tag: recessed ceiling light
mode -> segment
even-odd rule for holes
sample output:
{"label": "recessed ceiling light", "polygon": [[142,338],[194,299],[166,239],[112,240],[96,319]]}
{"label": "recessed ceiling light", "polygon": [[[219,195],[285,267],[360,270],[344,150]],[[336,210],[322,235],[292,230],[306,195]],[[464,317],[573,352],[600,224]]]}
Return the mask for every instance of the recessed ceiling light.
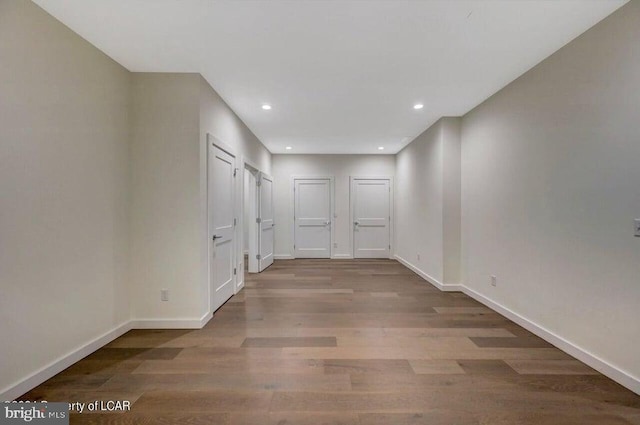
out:
{"label": "recessed ceiling light", "polygon": [[383,146],[379,146],[378,149],[379,150],[384,150],[384,147]]}
{"label": "recessed ceiling light", "polygon": [[285,149],[288,150],[292,150],[292,147],[290,146],[286,146]]}
{"label": "recessed ceiling light", "polygon": [[271,105],[267,104],[263,104],[262,107],[263,110],[270,110],[272,109]]}
{"label": "recessed ceiling light", "polygon": [[416,104],[412,107],[417,110],[418,110],[423,108],[424,106],[423,104],[419,103],[417,104]]}

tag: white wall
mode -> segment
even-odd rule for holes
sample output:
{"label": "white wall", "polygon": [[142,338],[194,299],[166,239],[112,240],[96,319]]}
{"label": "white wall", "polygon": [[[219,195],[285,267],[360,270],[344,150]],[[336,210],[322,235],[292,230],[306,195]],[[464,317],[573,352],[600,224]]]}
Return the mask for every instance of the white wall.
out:
{"label": "white wall", "polygon": [[273,155],[274,199],[276,229],[275,238],[275,252],[276,258],[285,258],[293,256],[293,236],[292,231],[293,219],[291,185],[291,176],[298,175],[329,175],[334,176],[335,186],[335,210],[334,227],[337,247],[333,248],[334,257],[343,258],[352,256],[352,249],[350,241],[351,224],[350,219],[349,177],[373,175],[378,176],[395,176],[395,160],[393,155],[307,155],[285,154],[283,155]]}
{"label": "white wall", "polygon": [[[630,2],[485,102],[464,117],[462,134],[463,216],[463,281],[468,287],[635,378],[635,391],[640,391],[640,239],[633,237],[633,219],[640,218],[640,127],[638,123],[640,105],[640,2]],[[489,285],[489,274],[497,275],[497,288]]]}
{"label": "white wall", "polygon": [[396,195],[395,199],[396,225],[396,256],[406,264],[437,285],[456,285],[460,283],[460,151],[460,118],[443,118],[424,132],[396,155]]}
{"label": "white wall", "polygon": [[129,115],[130,73],[29,1],[0,1],[0,342],[0,398],[16,396],[15,390],[4,392],[29,376],[129,320],[127,278],[128,256]]}

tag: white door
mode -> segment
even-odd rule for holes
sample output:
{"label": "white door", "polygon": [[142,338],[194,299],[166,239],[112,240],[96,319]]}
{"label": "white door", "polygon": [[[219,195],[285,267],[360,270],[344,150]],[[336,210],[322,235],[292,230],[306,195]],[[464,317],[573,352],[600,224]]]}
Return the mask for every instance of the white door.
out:
{"label": "white door", "polygon": [[319,178],[315,179],[294,179],[294,252],[296,258],[331,258],[331,217],[332,213],[331,196],[331,178]]}
{"label": "white door", "polygon": [[248,192],[246,198],[245,211],[247,216],[245,225],[246,225],[245,231],[248,235],[248,273],[259,273],[259,262],[258,258],[259,252],[259,224],[256,223],[259,216],[258,205],[258,187],[257,183],[260,174],[256,171],[247,170],[245,173],[245,179],[247,179],[246,186]]}
{"label": "white door", "polygon": [[211,143],[209,147],[208,199],[210,258],[210,291],[212,312],[216,310],[234,294],[235,281],[234,277],[235,225],[234,215],[235,173],[235,158],[231,155]]}
{"label": "white door", "polygon": [[259,271],[261,272],[273,263],[274,257],[273,253],[274,249],[274,231],[273,202],[273,181],[271,177],[261,172],[258,182],[258,194],[259,216],[258,220],[259,224],[259,252],[258,256],[259,262]]}
{"label": "white door", "polygon": [[354,258],[389,258],[390,254],[391,187],[389,179],[365,179],[353,178],[351,190],[353,219]]}

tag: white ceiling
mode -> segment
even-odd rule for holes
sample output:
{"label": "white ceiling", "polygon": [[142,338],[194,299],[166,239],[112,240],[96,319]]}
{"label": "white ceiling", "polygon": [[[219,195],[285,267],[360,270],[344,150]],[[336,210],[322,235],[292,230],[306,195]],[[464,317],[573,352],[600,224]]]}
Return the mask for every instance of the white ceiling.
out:
{"label": "white ceiling", "polygon": [[[229,1],[201,0],[34,0],[40,6],[131,71],[176,72],[200,72],[233,109],[273,153],[285,153],[285,146],[293,146],[291,153],[382,153],[376,147],[385,146],[383,153],[395,153],[442,116],[460,116],[615,10],[627,0],[514,0],[346,1],[261,0]],[[260,108],[264,102],[274,106],[269,112]],[[414,102],[426,105],[419,112],[413,109]]]}

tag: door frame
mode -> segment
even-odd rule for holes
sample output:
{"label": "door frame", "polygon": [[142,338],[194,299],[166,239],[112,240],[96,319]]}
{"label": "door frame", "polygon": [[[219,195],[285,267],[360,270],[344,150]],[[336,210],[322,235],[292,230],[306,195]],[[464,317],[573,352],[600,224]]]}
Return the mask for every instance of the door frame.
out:
{"label": "door frame", "polygon": [[[241,208],[242,219],[241,229],[241,233],[244,239],[244,231],[248,232],[249,245],[247,273],[259,273],[259,268],[258,261],[255,256],[259,250],[258,245],[258,236],[256,222],[258,214],[257,208],[258,198],[256,183],[258,177],[261,172],[257,166],[247,159],[243,158],[243,177],[242,192],[243,200]],[[248,208],[249,220],[249,228],[244,230],[244,217],[245,213],[244,209],[246,206],[244,203],[244,185],[245,171],[249,171],[253,175],[254,179],[249,182],[252,187],[250,190],[250,204]],[[243,279],[242,285],[244,285],[244,246],[241,250],[241,260],[239,266],[243,271],[242,275]]]}
{"label": "door frame", "polygon": [[[275,259],[275,219],[274,196],[274,179],[271,175],[261,171],[258,172],[257,183],[259,183],[256,189],[256,218],[260,218],[262,222],[262,193],[261,195],[262,187],[262,182],[265,178],[271,182],[271,203],[272,225],[272,244],[271,263],[262,269],[262,257],[258,261],[258,272],[260,273],[265,270],[271,265]],[[263,233],[262,223],[256,223],[257,236],[256,240],[257,246],[257,252],[260,252],[262,248],[262,231]]]}
{"label": "door frame", "polygon": [[[238,184],[237,173],[237,167],[239,159],[233,148],[216,137],[207,132],[206,138],[207,142],[206,157],[207,170],[206,175],[206,218],[207,224],[206,229],[207,251],[208,304],[208,309],[209,313],[213,313],[212,300],[212,294],[214,290],[212,282],[211,268],[212,258],[212,246],[209,240],[209,235],[211,232],[210,208],[209,187],[210,168],[212,165],[209,161],[209,150],[214,146],[234,157],[234,166],[236,175],[234,188],[232,188],[233,194],[233,210],[236,223],[234,227],[234,246],[232,250],[233,254],[233,264],[237,266],[238,228],[238,192]],[[238,293],[238,275],[236,271],[233,278],[234,295]]]}
{"label": "door frame", "polygon": [[390,189],[389,196],[389,242],[390,246],[389,253],[389,259],[395,259],[394,255],[395,245],[394,240],[395,234],[394,230],[395,226],[394,215],[394,180],[393,176],[371,175],[354,175],[349,177],[349,239],[351,247],[351,254],[352,258],[355,258],[354,222],[355,204],[355,198],[353,192],[353,185],[355,180],[388,180]]}
{"label": "door frame", "polygon": [[295,180],[324,180],[328,179],[330,182],[330,219],[331,223],[330,240],[330,259],[334,258],[335,225],[336,214],[335,211],[335,179],[333,175],[292,175],[290,178],[290,228],[291,232],[290,239],[290,255],[292,259],[295,259],[295,195]]}

